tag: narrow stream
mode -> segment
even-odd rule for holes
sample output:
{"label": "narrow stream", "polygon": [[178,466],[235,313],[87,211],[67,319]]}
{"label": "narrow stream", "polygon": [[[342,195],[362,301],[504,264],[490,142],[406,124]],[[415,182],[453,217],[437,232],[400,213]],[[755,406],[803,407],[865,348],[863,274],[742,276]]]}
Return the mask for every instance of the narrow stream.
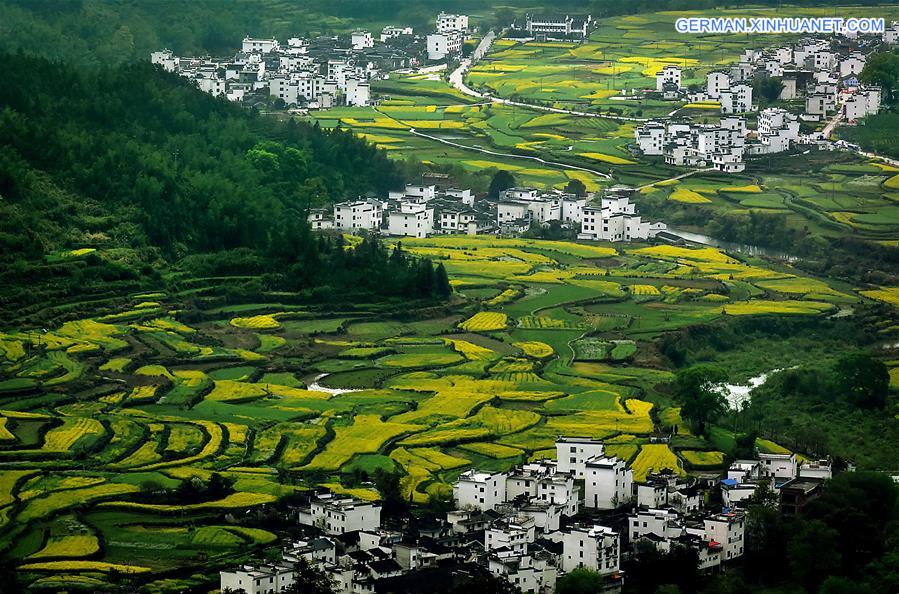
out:
{"label": "narrow stream", "polygon": [[312,383],[306,388],[310,391],[315,391],[327,393],[334,395],[339,395],[348,393],[363,391],[359,389],[350,389],[332,388],[320,385],[319,381],[329,375],[328,373],[321,373],[315,377]]}
{"label": "narrow stream", "polygon": [[740,410],[744,402],[748,402],[752,390],[764,384],[771,375],[783,370],[784,369],[774,369],[751,378],[744,384],[724,384],[720,386],[720,390],[727,400],[730,407],[735,410]]}

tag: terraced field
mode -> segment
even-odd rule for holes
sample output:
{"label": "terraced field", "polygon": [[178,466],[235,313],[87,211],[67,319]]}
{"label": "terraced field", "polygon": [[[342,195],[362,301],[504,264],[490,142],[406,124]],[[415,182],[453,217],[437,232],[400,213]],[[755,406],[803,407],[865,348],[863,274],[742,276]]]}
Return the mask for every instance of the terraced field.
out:
{"label": "terraced field", "polygon": [[[638,475],[665,467],[679,472],[717,467],[724,462],[713,446],[691,437],[684,449],[648,444],[657,417],[668,426],[679,419],[676,409],[653,412],[668,402],[654,388],[671,377],[645,356],[646,341],[665,331],[733,315],[824,316],[864,297],[823,282],[735,258],[712,248],[617,246],[485,237],[404,239],[407,251],[444,262],[458,293],[452,302],[453,316],[392,318],[365,306],[346,312],[324,312],[274,299],[269,303],[225,305],[215,301],[188,320],[181,316],[178,298],[157,292],[151,308],[139,294],[119,312],[107,312],[39,332],[10,328],[0,334],[0,545],[37,587],[97,587],[118,572],[152,576],[173,568],[231,562],[274,538],[262,529],[222,526],[227,513],[268,504],[317,483],[362,497],[378,498],[367,478],[379,467],[401,472],[403,493],[415,503],[448,496],[453,476],[470,465],[499,468],[549,453],[558,434],[613,439],[615,454],[632,461]],[[187,481],[209,481],[217,472],[227,486],[180,505],[163,493]],[[870,298],[890,300],[892,288],[869,291]]]}

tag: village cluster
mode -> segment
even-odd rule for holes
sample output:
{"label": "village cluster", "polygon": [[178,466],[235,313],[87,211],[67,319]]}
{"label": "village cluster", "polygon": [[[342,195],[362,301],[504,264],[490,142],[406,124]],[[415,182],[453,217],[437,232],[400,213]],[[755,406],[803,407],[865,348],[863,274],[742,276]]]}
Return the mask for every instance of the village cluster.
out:
{"label": "village cluster", "polygon": [[314,109],[326,109],[337,105],[366,106],[371,103],[370,81],[382,77],[388,77],[390,72],[419,66],[427,61],[436,61],[459,56],[469,31],[469,16],[441,13],[436,17],[435,30],[425,36],[415,35],[411,27],[385,26],[377,38],[369,31],[360,30],[343,37],[328,36],[311,39],[292,37],[284,45],[276,39],[244,37],[238,54],[226,59],[179,57],[167,49],[151,53],[151,62],[194,81],[201,90],[234,101],[264,101],[268,95],[280,106],[296,106]]}
{"label": "village cluster", "polygon": [[243,566],[220,573],[221,590],[242,590],[249,594],[278,593],[295,581],[300,557],[326,571],[341,593],[404,591],[416,583],[463,577],[477,565],[506,580],[524,592],[547,593],[554,591],[557,577],[583,567],[602,575],[608,593],[620,590],[626,577],[620,561],[640,546],[667,552],[678,546],[695,549],[700,572],[717,571],[744,554],[745,508],[748,499],[759,490],[768,490],[779,499],[782,514],[799,514],[807,503],[818,495],[832,473],[830,461],[798,461],[795,454],[759,454],[755,460],[735,460],[724,478],[715,473],[684,478],[669,469],[650,470],[644,481],[636,481],[626,462],[608,454],[602,441],[585,438],[560,437],[556,443],[556,460],[536,460],[502,472],[463,471],[453,487],[454,510],[437,519],[406,530],[382,528],[380,504],[326,492],[311,495],[307,506],[298,511],[298,521],[307,536],[285,548],[281,562]]}
{"label": "village cluster", "polygon": [[[358,30],[347,36],[324,36],[311,39],[292,37],[284,44],[273,38],[243,38],[239,52],[230,58],[196,57],[180,57],[167,48],[151,53],[151,62],[194,81],[202,91],[234,101],[261,101],[270,95],[279,106],[325,109],[338,105],[366,106],[372,103],[370,80],[389,77],[389,73],[458,58],[462,55],[464,42],[470,37],[469,15],[440,12],[436,17],[434,30],[424,35],[415,34],[412,27],[387,25],[376,38],[370,31]],[[595,23],[590,16],[577,17],[567,16],[541,17],[528,15],[510,26],[510,34],[540,39],[560,37],[568,39],[585,39]]]}
{"label": "village cluster", "polygon": [[[647,122],[634,130],[637,147],[643,155],[662,156],[667,164],[692,167],[709,167],[724,172],[739,172],[745,170],[745,157],[781,153],[799,145],[827,145],[822,133],[800,134],[800,121],[815,122],[837,117],[851,123],[880,111],[881,88],[863,85],[858,78],[869,54],[881,44],[892,45],[899,43],[899,24],[894,23],[880,36],[871,36],[861,39],[855,34],[846,33],[830,38],[809,38],[792,45],[758,50],[746,49],[739,62],[728,68],[707,73],[705,89],[685,87],[682,81],[683,71],[676,65],[666,65],[656,75],[656,92],[666,99],[684,100],[695,106],[719,104],[721,116],[718,124],[703,124],[677,117]],[[796,106],[796,113],[780,107],[758,108],[753,83],[768,78],[775,79],[782,85],[777,100]],[[756,120],[756,130],[747,127],[747,118]]]}
{"label": "village cluster", "polygon": [[405,185],[404,190],[390,192],[386,201],[371,196],[334,204],[333,209],[314,209],[307,218],[314,230],[333,229],[351,233],[364,232],[422,238],[437,234],[513,234],[525,232],[533,225],[547,226],[555,222],[564,227],[578,232],[578,239],[613,242],[650,239],[666,229],[665,223],[643,221],[630,199],[635,189],[616,186],[603,191],[600,197],[582,197],[556,190],[546,191],[531,187],[512,187],[500,192],[497,200],[477,196],[469,189],[462,189],[446,186],[447,177],[440,174],[427,174],[420,185]]}

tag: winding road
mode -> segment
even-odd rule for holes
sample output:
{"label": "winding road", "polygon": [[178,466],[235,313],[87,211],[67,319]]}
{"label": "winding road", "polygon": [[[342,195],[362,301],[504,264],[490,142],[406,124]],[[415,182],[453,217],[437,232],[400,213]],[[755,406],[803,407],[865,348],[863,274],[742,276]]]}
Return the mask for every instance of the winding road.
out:
{"label": "winding road", "polygon": [[[455,70],[448,76],[449,84],[464,94],[476,98],[488,100],[493,103],[527,108],[540,111],[591,118],[607,119],[621,121],[646,122],[649,118],[638,118],[595,113],[557,108],[515,101],[501,98],[482,93],[467,86],[464,81],[464,76],[468,69],[475,64],[477,60],[465,58]],[[492,31],[481,41],[474,55],[481,56],[486,54],[495,37]]]}

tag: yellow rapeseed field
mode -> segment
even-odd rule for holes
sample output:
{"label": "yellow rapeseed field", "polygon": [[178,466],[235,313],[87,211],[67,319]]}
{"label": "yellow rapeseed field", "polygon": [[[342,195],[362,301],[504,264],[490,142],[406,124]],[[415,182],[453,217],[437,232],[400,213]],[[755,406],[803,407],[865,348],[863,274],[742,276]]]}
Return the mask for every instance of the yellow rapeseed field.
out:
{"label": "yellow rapeseed field", "polygon": [[677,457],[666,444],[647,444],[642,446],[639,453],[632,463],[631,467],[633,472],[634,481],[645,481],[646,477],[650,470],[657,472],[668,469],[680,475],[684,475],[685,473]]}
{"label": "yellow rapeseed field", "polygon": [[695,204],[708,203],[712,202],[710,199],[692,190],[680,187],[682,188],[676,188],[670,195],[668,199],[684,203]]}
{"label": "yellow rapeseed field", "polygon": [[505,313],[491,312],[479,312],[467,320],[461,323],[459,327],[465,330],[476,332],[485,332],[501,330],[507,327],[508,317]]}
{"label": "yellow rapeseed field", "polygon": [[270,314],[268,315],[260,315],[248,317],[237,317],[230,320],[230,324],[236,328],[253,329],[272,329],[280,327],[280,323],[276,319],[277,314]]}
{"label": "yellow rapeseed field", "polygon": [[554,353],[553,347],[545,343],[537,341],[528,341],[524,342],[516,342],[511,345],[518,348],[526,355],[534,358],[541,359],[551,357]]}

